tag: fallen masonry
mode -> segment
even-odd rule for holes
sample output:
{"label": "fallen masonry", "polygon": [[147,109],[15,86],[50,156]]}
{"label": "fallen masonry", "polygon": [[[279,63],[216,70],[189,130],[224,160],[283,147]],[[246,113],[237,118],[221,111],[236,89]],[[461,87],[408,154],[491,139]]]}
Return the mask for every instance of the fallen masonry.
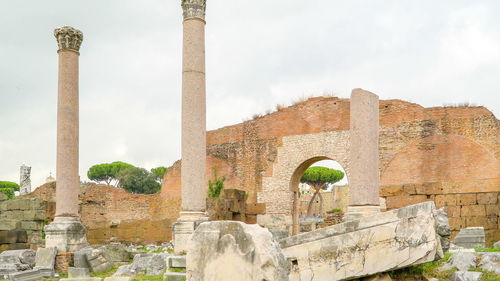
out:
{"label": "fallen masonry", "polygon": [[433,202],[426,202],[343,223],[315,231],[294,236],[281,240],[281,244],[284,254],[292,263],[290,280],[309,280],[313,281],[326,280],[341,280],[366,276],[433,261],[442,257],[441,237],[438,233],[438,221],[435,217],[438,213]]}
{"label": "fallen masonry", "polygon": [[461,229],[460,231],[453,241],[454,245],[465,248],[485,248],[485,233],[483,227],[467,227],[469,228]]}

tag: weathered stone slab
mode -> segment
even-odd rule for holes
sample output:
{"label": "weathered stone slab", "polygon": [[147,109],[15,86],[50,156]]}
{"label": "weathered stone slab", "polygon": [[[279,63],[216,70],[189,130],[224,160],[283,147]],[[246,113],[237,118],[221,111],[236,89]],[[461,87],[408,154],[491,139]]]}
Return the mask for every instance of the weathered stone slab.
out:
{"label": "weathered stone slab", "polygon": [[164,275],[164,280],[169,281],[181,281],[186,280],[186,273],[178,272],[166,272]]}
{"label": "weathered stone slab", "polygon": [[113,262],[128,262],[133,258],[129,251],[127,251],[127,247],[125,245],[118,243],[114,243],[103,246],[103,247],[106,252],[106,253]]}
{"label": "weathered stone slab", "polygon": [[35,267],[54,269],[56,256],[57,254],[57,249],[54,247],[51,247],[47,248],[38,248],[36,254],[35,263]]}
{"label": "weathered stone slab", "polygon": [[457,271],[450,275],[450,280],[453,281],[477,281],[481,280],[482,274],[481,272],[473,272],[461,271]]}
{"label": "weathered stone slab", "polygon": [[460,231],[453,241],[453,245],[454,244],[461,247],[468,248],[477,248],[479,247],[484,248],[485,246],[485,235],[484,228],[482,227],[467,227],[469,228],[461,229]]}
{"label": "weathered stone slab", "polygon": [[75,252],[74,253],[74,266],[78,268],[90,268],[90,266],[87,261],[86,255],[91,253],[93,249],[92,247],[88,246],[86,247],[81,249]]}
{"label": "weathered stone slab", "polygon": [[443,256],[440,241],[440,237],[437,232],[437,223],[434,215],[435,207],[434,202],[426,202],[352,221],[343,223],[319,230],[290,237],[281,241],[284,254],[292,263],[291,280],[309,281],[349,279],[366,276],[432,261]]}
{"label": "weathered stone slab", "polygon": [[103,280],[106,281],[130,281],[135,280],[131,277],[107,277]]}
{"label": "weathered stone slab", "polygon": [[476,253],[468,252],[460,252],[455,254],[449,259],[447,263],[440,268],[438,269],[441,271],[450,270],[455,268],[460,271],[466,271],[470,268],[475,268],[476,266],[477,257]]}
{"label": "weathered stone slab", "polygon": [[44,278],[45,277],[41,271],[36,269],[34,270],[28,270],[9,274],[9,279],[12,281],[31,281],[40,280]]}
{"label": "weathered stone slab", "polygon": [[68,278],[60,279],[60,281],[102,281],[102,278],[96,277],[84,277],[82,278]]}
{"label": "weathered stone slab", "polygon": [[86,254],[86,258],[92,272],[102,272],[110,270],[113,266],[114,265],[113,263],[102,248],[98,248],[100,249],[95,249],[91,251],[92,252]]}
{"label": "weathered stone slab", "polygon": [[32,268],[35,264],[35,256],[36,254],[34,250],[29,249],[25,249],[23,250],[15,250],[5,251],[1,253],[0,254],[0,264],[16,263],[20,263],[28,265]]}
{"label": "weathered stone slab", "polygon": [[81,268],[69,267],[68,270],[68,278],[85,278],[90,277],[89,269],[87,268]]}
{"label": "weathered stone slab", "polygon": [[248,225],[241,222],[231,221],[214,221],[200,224],[193,234],[187,254],[187,279],[191,281],[205,281],[209,280],[226,281],[250,281],[257,280],[280,281],[288,280],[288,264],[278,244],[268,230],[257,225]]}
{"label": "weathered stone slab", "polygon": [[175,256],[168,256],[166,260],[168,269],[169,268],[186,268],[186,256],[174,255]]}
{"label": "weathered stone slab", "polygon": [[480,253],[480,259],[479,268],[489,271],[494,272],[497,274],[500,274],[500,252],[488,252],[486,253]]}

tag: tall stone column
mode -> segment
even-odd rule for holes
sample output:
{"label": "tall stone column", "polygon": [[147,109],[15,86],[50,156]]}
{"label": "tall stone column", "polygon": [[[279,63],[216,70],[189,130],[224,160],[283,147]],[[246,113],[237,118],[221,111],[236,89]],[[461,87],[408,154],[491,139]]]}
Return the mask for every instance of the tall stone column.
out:
{"label": "tall stone column", "polygon": [[173,228],[175,252],[185,252],[190,238],[198,224],[207,220],[206,207],[207,182],[205,178],[206,152],[206,101],[205,78],[205,23],[206,0],[180,0],[183,11],[183,65],[182,88],[182,162],[181,166],[182,208],[179,219]]}
{"label": "tall stone column", "polygon": [[80,183],[79,178],[79,57],[79,51],[83,38],[82,32],[69,26],[55,29],[54,34],[57,40],[59,60],[58,89],[57,132],[56,189],[56,212],[54,221],[45,227],[46,247],[57,247],[59,252],[74,252],[87,244],[85,228],[80,221],[78,199]]}
{"label": "tall stone column", "polygon": [[379,194],[380,175],[379,168],[379,100],[378,96],[370,92],[360,89],[353,89],[350,101],[350,157],[349,198],[349,204],[345,220],[350,220],[374,214],[380,211]]}

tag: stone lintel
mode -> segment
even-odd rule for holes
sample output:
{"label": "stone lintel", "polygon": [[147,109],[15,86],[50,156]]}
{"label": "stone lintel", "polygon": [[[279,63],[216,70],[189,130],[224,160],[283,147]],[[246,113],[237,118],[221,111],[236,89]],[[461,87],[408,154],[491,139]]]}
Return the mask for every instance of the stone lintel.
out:
{"label": "stone lintel", "polygon": [[59,49],[58,51],[73,51],[79,53],[80,46],[83,40],[83,33],[79,30],[69,26],[63,26],[54,30],[54,36],[56,37]]}
{"label": "stone lintel", "polygon": [[181,5],[183,10],[183,14],[184,20],[191,19],[199,19],[205,21],[206,7],[206,0],[181,0]]}

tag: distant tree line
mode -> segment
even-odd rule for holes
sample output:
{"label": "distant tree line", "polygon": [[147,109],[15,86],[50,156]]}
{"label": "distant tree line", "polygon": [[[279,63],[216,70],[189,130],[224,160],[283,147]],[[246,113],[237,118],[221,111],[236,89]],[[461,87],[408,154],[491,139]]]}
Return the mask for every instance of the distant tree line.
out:
{"label": "distant tree line", "polygon": [[125,189],[127,192],[141,194],[151,194],[156,193],[160,190],[164,175],[168,171],[168,167],[160,167],[154,168],[149,171],[145,169],[124,162],[116,161],[117,162],[98,164],[90,167],[87,173],[88,178],[99,183],[103,183]]}

